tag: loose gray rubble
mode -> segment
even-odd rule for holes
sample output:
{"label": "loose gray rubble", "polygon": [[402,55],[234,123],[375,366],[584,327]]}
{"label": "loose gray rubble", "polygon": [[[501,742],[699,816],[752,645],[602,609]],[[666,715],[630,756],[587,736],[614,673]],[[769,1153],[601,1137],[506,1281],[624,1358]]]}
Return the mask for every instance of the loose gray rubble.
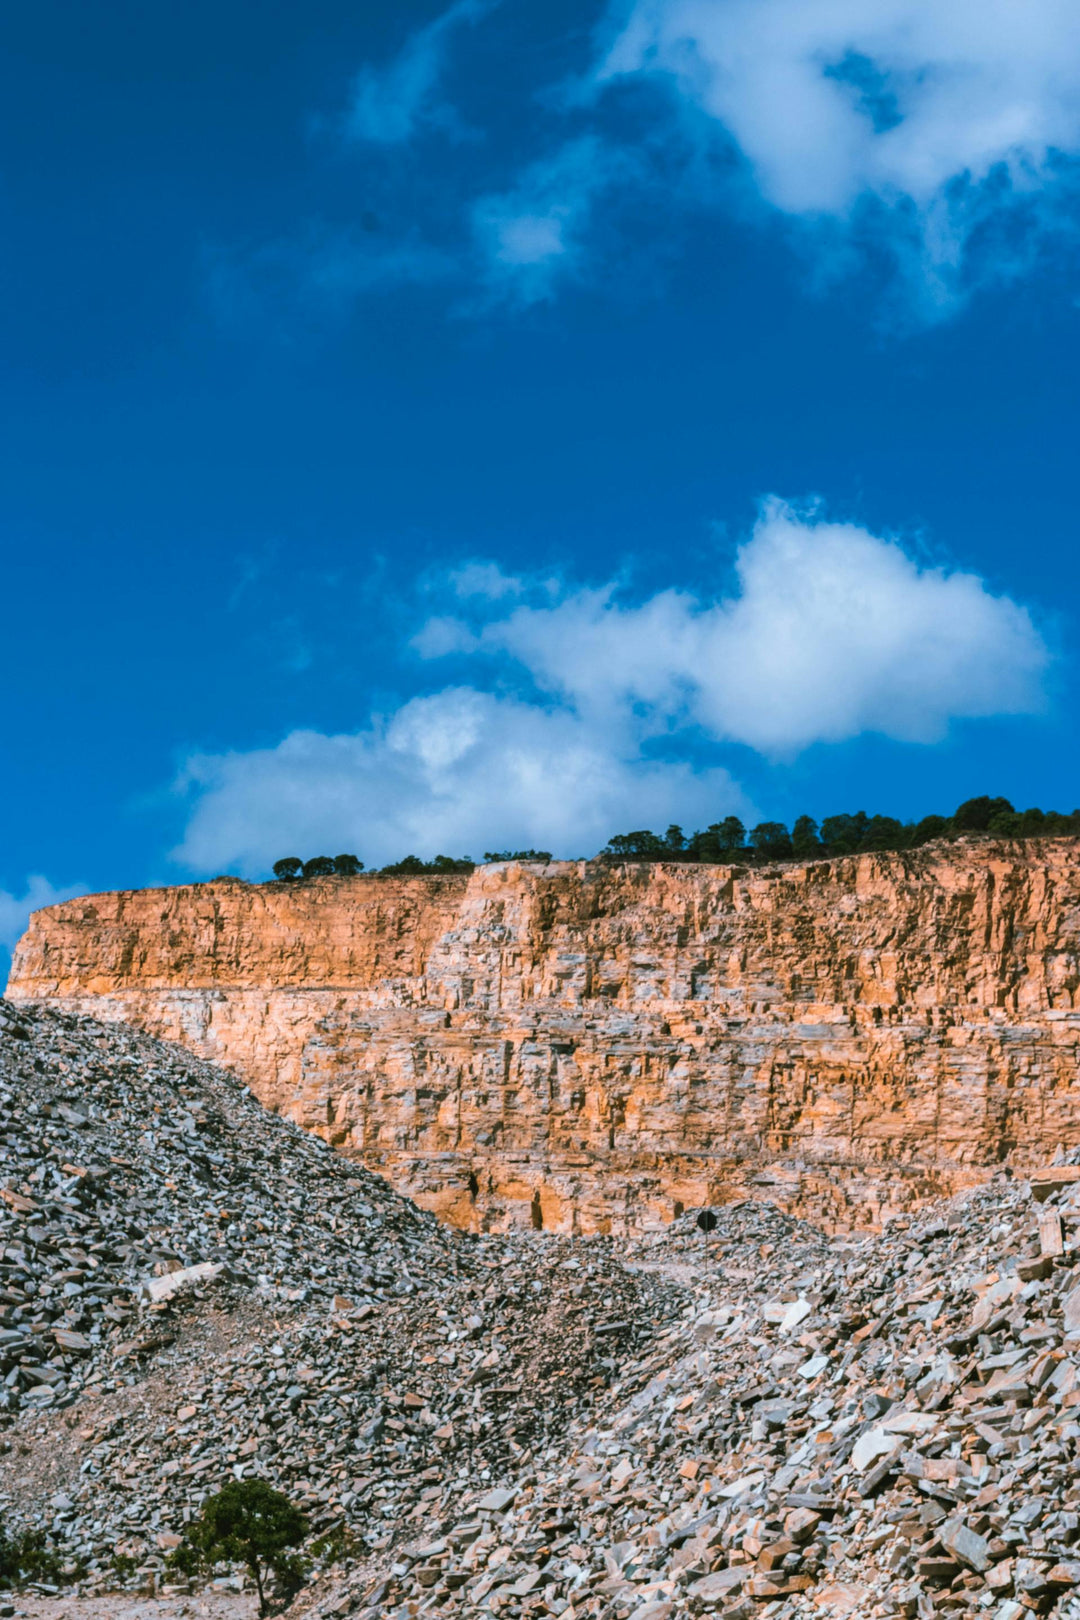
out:
{"label": "loose gray rubble", "polygon": [[[315,1617],[558,1616],[563,1620],[666,1620],[670,1616],[979,1616],[1023,1620],[1026,1612],[1080,1618],[1080,1164],[1062,1162],[893,1220],[881,1234],[830,1237],[759,1202],[723,1208],[707,1238],[689,1213],[663,1232],[618,1249],[608,1239],[474,1238],[449,1231],[287,1124],[266,1117],[228,1076],[136,1033],[40,1012],[0,1010],[3,1229],[4,1511],[12,1522],[47,1525],[72,1561],[87,1566],[81,1590],[167,1578],[163,1558],[206,1493],[232,1474],[261,1473],[308,1509],[314,1526],[312,1581],[289,1613]],[[151,1283],[171,1276],[171,1297]]]}
{"label": "loose gray rubble", "polygon": [[1026,1612],[1080,1614],[1080,1482],[1074,1475],[1080,1411],[1080,1167],[1061,1165],[1022,1185],[1005,1180],[891,1225],[882,1236],[833,1240],[762,1205],[721,1210],[718,1230],[706,1241],[687,1215],[635,1258],[688,1282],[694,1302],[643,1356],[628,1362],[602,1413],[582,1420],[495,1493],[478,1490],[395,1552],[395,1563],[377,1581],[346,1578],[313,1605],[317,1614],[545,1615],[663,1620],[672,1615],[770,1616],[981,1615],[1017,1620]]}
{"label": "loose gray rubble", "polygon": [[294,1125],[269,1115],[226,1073],[128,1028],[0,1002],[0,1496],[7,1524],[47,1529],[89,1582],[165,1578],[165,1560],[203,1499],[230,1477],[259,1473],[301,1505],[332,1557],[344,1541],[366,1555],[447,1508],[478,1480],[496,1479],[548,1442],[604,1393],[620,1363],[682,1307],[681,1288],[652,1273],[620,1265],[609,1243],[476,1237],[452,1231]]}

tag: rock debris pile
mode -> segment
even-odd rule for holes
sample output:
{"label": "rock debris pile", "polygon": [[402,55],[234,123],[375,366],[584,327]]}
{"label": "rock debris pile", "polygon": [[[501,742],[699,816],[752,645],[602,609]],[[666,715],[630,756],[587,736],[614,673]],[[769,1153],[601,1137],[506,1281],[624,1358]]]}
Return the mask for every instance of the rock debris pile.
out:
{"label": "rock debris pile", "polygon": [[421,1524],[485,1479],[517,1467],[603,1397],[619,1366],[682,1308],[682,1290],[651,1271],[620,1265],[607,1241],[484,1239],[451,1231],[294,1125],[268,1115],[237,1081],[181,1050],[123,1027],[0,1001],[0,1509],[9,1522],[46,1530],[87,1581],[164,1578],[166,1558],[204,1497],[231,1477],[257,1472],[301,1505],[332,1552],[347,1544],[364,1556],[390,1547],[408,1521]]}
{"label": "rock debris pile", "polygon": [[319,1601],[321,1614],[559,1616],[561,1620],[652,1620],[716,1612],[725,1617],[988,1615],[995,1620],[1022,1620],[1027,1613],[1080,1614],[1080,1515],[1080,1168],[1061,1164],[1019,1184],[1006,1180],[889,1225],[883,1236],[832,1240],[766,1206],[744,1204],[724,1210],[708,1246],[687,1215],[636,1257],[688,1282],[694,1303],[641,1357],[627,1363],[610,1403],[493,1490],[479,1490],[397,1552],[377,1583],[349,1580]]}

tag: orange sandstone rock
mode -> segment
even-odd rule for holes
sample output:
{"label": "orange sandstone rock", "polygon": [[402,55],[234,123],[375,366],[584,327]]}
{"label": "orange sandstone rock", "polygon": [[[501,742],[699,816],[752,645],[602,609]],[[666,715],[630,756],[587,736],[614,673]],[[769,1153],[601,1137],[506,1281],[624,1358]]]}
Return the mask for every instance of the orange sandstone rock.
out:
{"label": "orange sandstone rock", "polygon": [[230,881],[82,898],[36,913],[17,950],[7,994],[136,1024],[234,1069],[265,1103],[356,1156],[424,1205],[463,1225],[526,1224],[562,1230],[616,1230],[668,1220],[678,1207],[759,1195],[833,1226],[873,1225],[888,1212],[1011,1166],[1045,1165],[1059,1146],[1080,1143],[1080,840],[942,844],[904,855],[873,855],[759,870],[686,865],[500,864],[445,878],[324,878],[293,885]]}

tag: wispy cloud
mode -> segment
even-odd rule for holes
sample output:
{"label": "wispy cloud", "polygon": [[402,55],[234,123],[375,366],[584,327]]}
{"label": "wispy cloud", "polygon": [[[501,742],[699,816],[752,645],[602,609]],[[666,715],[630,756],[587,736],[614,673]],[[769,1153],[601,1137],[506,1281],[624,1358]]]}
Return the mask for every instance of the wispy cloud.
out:
{"label": "wispy cloud", "polygon": [[593,852],[618,828],[750,813],[746,794],[716,759],[716,746],[735,742],[774,759],[869,732],[924,745],[941,739],[952,721],[1038,710],[1049,653],[1027,611],[971,573],[924,565],[898,541],[773,500],[737,553],[735,591],[713,596],[674,587],[634,602],[619,580],[592,587],[508,576],[495,564],[470,563],[446,575],[440,613],[429,613],[410,643],[428,661],[452,654],[468,661],[469,679],[411,700],[349,733],[294,732],[272,748],[190,759],[180,787],[192,800],[191,822],[176,857],[194,869],[263,872],[279,855],[353,846],[369,864],[404,854],[476,853],[510,844],[548,848],[565,855]]}
{"label": "wispy cloud", "polygon": [[412,34],[397,57],[383,67],[364,65],[354,82],[344,127],[348,139],[392,146],[409,141],[423,126],[460,130],[460,120],[452,108],[437,96],[454,33],[464,25],[477,23],[492,11],[499,0],[460,0],[432,22]]}
{"label": "wispy cloud", "polygon": [[363,66],[353,82],[346,110],[329,121],[336,140],[363,146],[369,185],[389,202],[390,223],[372,231],[361,204],[353,230],[310,228],[255,252],[226,254],[209,267],[216,307],[242,314],[256,307],[251,285],[264,283],[263,313],[277,285],[300,290],[309,310],[347,311],[357,299],[390,287],[445,285],[455,312],[485,318],[496,306],[512,313],[547,303],[572,285],[608,276],[614,238],[667,251],[680,232],[641,229],[661,200],[668,219],[689,222],[720,207],[741,223],[782,220],[820,285],[872,265],[875,279],[886,265],[904,316],[932,320],[950,313],[976,288],[1023,277],[1043,253],[1077,239],[1080,200],[1080,11],[1066,0],[792,0],[613,0],[583,70],[571,81],[543,82],[543,66],[520,101],[529,118],[500,115],[499,139],[464,144],[435,172],[429,147],[401,152],[425,132],[466,133],[466,124],[443,92],[456,47],[499,0],[459,0],[409,37],[391,61]]}
{"label": "wispy cloud", "polygon": [[428,286],[458,279],[461,266],[453,256],[411,234],[398,239],[386,238],[374,228],[349,230],[312,222],[294,237],[260,245],[253,249],[215,248],[204,253],[204,283],[209,306],[222,325],[238,330],[255,326],[261,333],[271,321],[280,337],[287,342],[297,330],[334,321],[348,314],[360,298],[410,285]]}
{"label": "wispy cloud", "polygon": [[525,306],[552,299],[560,283],[582,277],[587,262],[588,230],[596,197],[628,174],[632,164],[627,154],[591,134],[563,144],[555,153],[529,166],[509,191],[483,197],[474,205],[472,219],[484,280],[490,297]]}
{"label": "wispy cloud", "polygon": [[[598,88],[644,76],[664,78],[679,100],[739,152],[764,202],[805,227],[829,221],[889,242],[910,280],[921,281],[925,302],[948,307],[978,277],[1015,274],[1026,262],[1017,233],[1031,246],[1052,229],[1070,230],[1080,143],[1080,12],[1062,0],[949,0],[746,0],[638,0],[629,11],[613,7],[613,34],[593,77]],[[1014,223],[1007,236],[995,227],[1006,216]],[[807,242],[828,249],[829,234]]]}

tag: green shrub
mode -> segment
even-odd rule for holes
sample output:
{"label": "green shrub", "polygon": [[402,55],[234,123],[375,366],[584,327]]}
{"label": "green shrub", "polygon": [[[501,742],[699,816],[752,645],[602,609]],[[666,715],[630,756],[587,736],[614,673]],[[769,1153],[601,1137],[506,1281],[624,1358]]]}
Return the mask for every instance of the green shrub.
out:
{"label": "green shrub", "polygon": [[23,1530],[11,1536],[0,1519],[0,1588],[17,1588],[33,1582],[61,1585],[81,1574],[81,1568],[74,1570],[68,1567],[44,1530]]}
{"label": "green shrub", "polygon": [[260,1478],[233,1479],[204,1503],[199,1519],[188,1530],[186,1542],[170,1557],[172,1564],[190,1574],[198,1567],[212,1566],[215,1562],[242,1563],[251,1572],[258,1593],[260,1617],[267,1614],[265,1575],[270,1571],[279,1586],[289,1591],[298,1587],[302,1578],[303,1562],[290,1550],[301,1544],[309,1528],[306,1519],[288,1499]]}
{"label": "green shrub", "polygon": [[430,861],[425,862],[415,855],[408,855],[398,862],[387,865],[381,869],[382,875],[414,875],[471,872],[476,864],[468,857],[455,858],[444,855],[437,855]]}

